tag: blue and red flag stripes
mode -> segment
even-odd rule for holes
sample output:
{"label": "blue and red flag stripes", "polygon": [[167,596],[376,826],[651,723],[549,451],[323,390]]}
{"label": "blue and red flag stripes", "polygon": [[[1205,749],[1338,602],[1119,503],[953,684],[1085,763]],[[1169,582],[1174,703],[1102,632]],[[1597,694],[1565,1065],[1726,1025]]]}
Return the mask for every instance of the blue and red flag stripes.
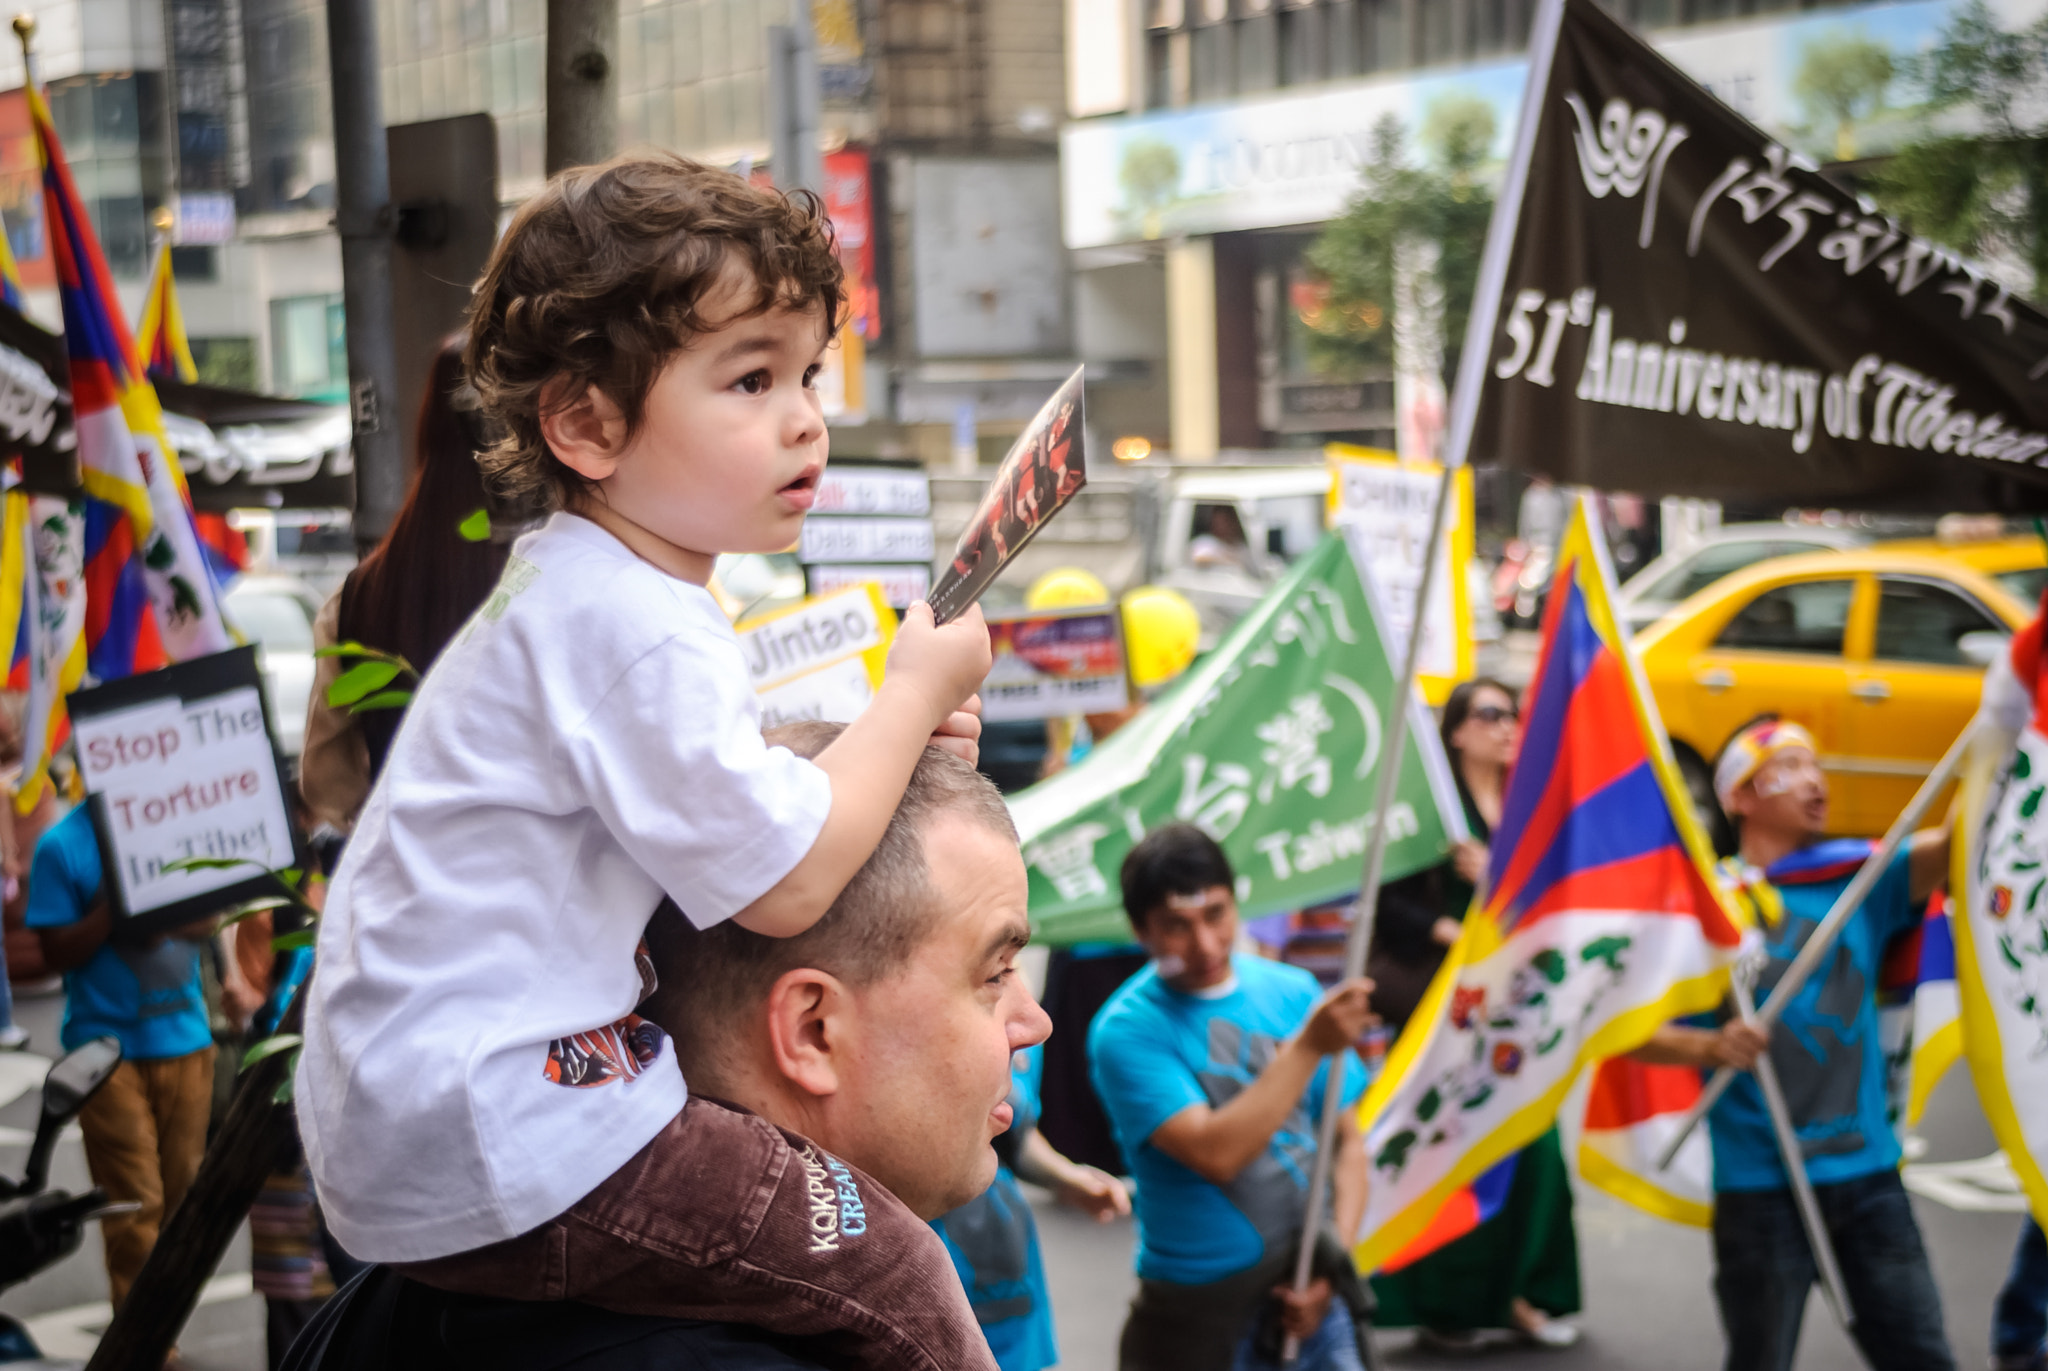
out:
{"label": "blue and red flag stripes", "polygon": [[247,567],[249,558],[247,540],[241,532],[229,525],[224,515],[216,512],[200,511],[193,514],[193,528],[208,566],[219,583],[225,585]]}
{"label": "blue and red flag stripes", "polygon": [[91,672],[106,680],[222,649],[231,643],[219,613],[215,583],[199,550],[182,473],[163,431],[161,409],[142,369],[100,246],[85,211],[41,93],[31,80],[25,92],[42,163],[46,223],[63,316],[82,479],[86,494],[86,585],[91,602],[84,631]]}
{"label": "blue and red flag stripes", "polygon": [[1544,619],[1538,670],[1523,700],[1524,733],[1493,839],[1486,892],[1469,911],[1459,936],[1359,1110],[1372,1177],[1353,1253],[1361,1269],[1373,1270],[1483,1221],[1489,1176],[1549,1127],[1580,1069],[1639,1047],[1665,1020],[1710,1008],[1722,997],[1741,930],[1708,870],[1709,849],[1614,610],[1612,580],[1595,519],[1582,499],[1565,533]]}
{"label": "blue and red flag stripes", "polygon": [[84,503],[87,605],[85,628],[88,670],[100,680],[111,680],[163,666],[166,660],[150,609],[150,598],[140,558],[136,555],[131,522],[119,507],[90,497]]}
{"label": "blue and red flag stripes", "polygon": [[1519,1151],[1493,1166],[1451,1197],[1419,1236],[1379,1267],[1380,1275],[1396,1272],[1465,1236],[1493,1217],[1505,1204],[1517,1167]]}
{"label": "blue and red flag stripes", "polygon": [[1633,714],[1626,666],[1593,625],[1579,580],[1564,566],[1545,612],[1545,635],[1552,644],[1527,695],[1524,737],[1494,838],[1486,909],[1504,934],[1561,909],[1609,908],[1691,914],[1716,907],[1664,798],[1656,768],[1639,729],[1621,725]]}

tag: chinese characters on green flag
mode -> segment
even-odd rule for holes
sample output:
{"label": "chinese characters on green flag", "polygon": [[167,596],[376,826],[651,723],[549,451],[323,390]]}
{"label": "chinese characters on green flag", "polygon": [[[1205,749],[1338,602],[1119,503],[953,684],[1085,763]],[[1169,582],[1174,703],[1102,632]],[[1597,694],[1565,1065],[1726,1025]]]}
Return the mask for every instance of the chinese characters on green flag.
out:
{"label": "chinese characters on green flag", "polygon": [[[1333,534],[1297,562],[1261,603],[1159,700],[1073,768],[1011,799],[1029,872],[1034,938],[1055,945],[1130,938],[1118,891],[1119,865],[1148,829],[1177,820],[1195,823],[1222,843],[1238,876],[1238,901],[1247,917],[1306,906],[1356,891],[1367,846],[1375,771],[1382,754],[1398,662],[1345,540]],[[1389,815],[1388,880],[1434,865],[1465,832],[1462,814],[1429,710],[1417,699],[1409,701],[1411,740]]]}

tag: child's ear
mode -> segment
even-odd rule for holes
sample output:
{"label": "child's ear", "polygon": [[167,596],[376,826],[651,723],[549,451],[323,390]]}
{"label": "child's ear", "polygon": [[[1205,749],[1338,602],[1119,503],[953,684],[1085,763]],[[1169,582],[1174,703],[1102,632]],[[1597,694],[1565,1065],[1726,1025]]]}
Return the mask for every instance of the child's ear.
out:
{"label": "child's ear", "polygon": [[590,481],[601,482],[614,473],[622,457],[628,436],[626,420],[618,405],[596,385],[587,385],[580,395],[564,394],[570,382],[564,381],[561,389],[550,388],[543,391],[540,421],[541,434],[556,457],[573,471]]}

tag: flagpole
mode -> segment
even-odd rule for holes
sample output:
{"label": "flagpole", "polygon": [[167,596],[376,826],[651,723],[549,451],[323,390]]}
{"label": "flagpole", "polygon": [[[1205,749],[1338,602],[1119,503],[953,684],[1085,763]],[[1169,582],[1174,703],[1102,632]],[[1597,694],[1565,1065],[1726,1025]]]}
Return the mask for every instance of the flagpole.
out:
{"label": "flagpole", "polygon": [[[1767,1052],[1759,1056],[1754,1067],[1812,1255],[1820,1273],[1823,1290],[1842,1328],[1849,1332],[1855,1320],[1831,1240],[1827,1232],[1805,1164],[1804,1155],[1771,1057]],[[1739,968],[1731,980],[1731,992],[1741,1020],[1753,1025],[1757,1018],[1748,979]]]}
{"label": "flagpole", "polygon": [[[1406,743],[1409,709],[1420,670],[1424,626],[1434,589],[1457,469],[1466,465],[1498,315],[1564,11],[1564,0],[1543,0],[1531,28],[1528,71],[1514,148],[1490,222],[1455,382],[1442,476],[1399,680],[1390,704],[1386,743],[1376,783],[1371,835],[1364,863],[1358,909],[1348,932],[1343,975],[1348,981],[1363,974],[1373,933],[1389,835],[1386,820]],[[1309,1285],[1321,1213],[1330,1181],[1333,1152],[1343,1105],[1340,1073],[1333,1069],[1326,1079],[1324,1103],[1292,1288],[1299,1293]],[[1299,1352],[1299,1340],[1290,1335],[1283,1346],[1282,1364],[1292,1364]]]}
{"label": "flagpole", "polygon": [[[1414,614],[1393,701],[1389,705],[1385,740],[1378,765],[1371,816],[1372,834],[1365,856],[1358,907],[1347,935],[1343,980],[1362,976],[1369,950],[1389,838],[1387,818],[1404,759],[1411,700],[1419,674],[1426,608],[1430,602],[1454,493],[1455,468],[1447,463],[1442,469]],[[1302,1236],[1296,1259],[1292,1288],[1301,1292],[1309,1284],[1324,1198],[1330,1182],[1336,1136],[1344,1106],[1340,1071],[1332,1068],[1326,1080]],[[1283,1350],[1283,1364],[1294,1361],[1299,1341],[1290,1336]]]}
{"label": "flagpole", "polygon": [[[1949,785],[1980,729],[1974,720],[1960,734],[1836,900],[1756,1016],[1754,1026],[1768,1033],[1832,948],[1849,919],[1890,864],[1898,849],[1917,827],[1936,798]],[[1729,1087],[1737,1073],[1734,1067],[1722,1066],[1715,1073],[1656,1162],[1658,1171],[1668,1169],[1686,1138]]]}

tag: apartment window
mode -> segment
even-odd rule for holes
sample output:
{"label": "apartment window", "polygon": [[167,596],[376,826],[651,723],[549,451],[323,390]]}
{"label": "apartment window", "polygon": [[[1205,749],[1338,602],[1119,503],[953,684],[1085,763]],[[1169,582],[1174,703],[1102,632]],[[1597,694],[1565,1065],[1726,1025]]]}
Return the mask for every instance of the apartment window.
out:
{"label": "apartment window", "polygon": [[190,343],[199,379],[202,383],[247,391],[257,391],[261,387],[256,364],[256,340],[248,337],[224,337],[220,338],[191,338]]}
{"label": "apartment window", "polygon": [[327,399],[341,399],[347,392],[347,368],[343,304],[340,295],[313,295],[272,300],[270,307],[273,388],[282,394]]}
{"label": "apartment window", "polygon": [[1439,0],[1418,6],[1417,16],[1420,32],[1420,65],[1428,66],[1450,62],[1461,56],[1459,40],[1460,18],[1458,0]]}
{"label": "apartment window", "polygon": [[1521,51],[1526,48],[1532,16],[1532,0],[1472,0],[1470,28],[1472,53],[1479,56]]}
{"label": "apartment window", "polygon": [[1232,30],[1229,24],[1218,24],[1195,29],[1190,37],[1190,96],[1196,102],[1228,98],[1233,92]]}
{"label": "apartment window", "polygon": [[1238,21],[1235,41],[1237,77],[1236,88],[1239,93],[1248,94],[1269,90],[1279,84],[1279,45],[1277,16],[1267,13]]}
{"label": "apartment window", "polygon": [[171,262],[174,280],[210,282],[218,279],[218,248],[208,245],[198,246],[173,246],[171,250]]}
{"label": "apartment window", "polygon": [[1172,59],[1172,45],[1179,35],[1152,31],[1146,35],[1146,85],[1145,100],[1147,108],[1162,108],[1173,104]]}
{"label": "apartment window", "polygon": [[1330,64],[1327,59],[1329,47],[1327,29],[1330,12],[1320,7],[1283,10],[1278,16],[1280,34],[1281,84],[1299,85],[1323,80],[1330,72]]}
{"label": "apartment window", "polygon": [[1334,0],[1324,8],[1325,56],[1325,76],[1335,79],[1351,76],[1364,70],[1361,60],[1360,3],[1356,0]]}
{"label": "apartment window", "polygon": [[1398,70],[1412,65],[1409,28],[1404,0],[1360,0],[1360,13],[1364,29],[1364,60],[1362,70],[1369,72]]}
{"label": "apartment window", "polygon": [[1681,20],[1681,0],[1631,0],[1630,11],[1623,16],[1637,28],[1646,30],[1672,26]]}

